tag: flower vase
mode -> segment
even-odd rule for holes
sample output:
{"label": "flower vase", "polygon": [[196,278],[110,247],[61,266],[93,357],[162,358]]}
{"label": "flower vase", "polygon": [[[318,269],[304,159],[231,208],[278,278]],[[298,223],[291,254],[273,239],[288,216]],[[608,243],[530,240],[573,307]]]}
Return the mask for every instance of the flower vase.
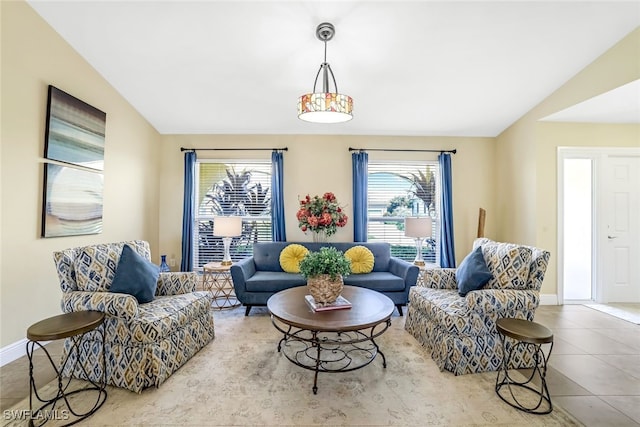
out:
{"label": "flower vase", "polygon": [[320,275],[308,278],[307,285],[309,292],[317,304],[321,306],[333,303],[341,293],[343,289],[343,277],[338,275],[334,281],[329,274],[320,274]]}
{"label": "flower vase", "polygon": [[319,230],[312,232],[313,242],[320,243],[324,243],[328,241],[327,235],[325,230],[321,229],[323,230]]}
{"label": "flower vase", "polygon": [[171,271],[166,261],[166,255],[161,255],[161,262],[159,268],[160,266],[160,272],[169,272]]}

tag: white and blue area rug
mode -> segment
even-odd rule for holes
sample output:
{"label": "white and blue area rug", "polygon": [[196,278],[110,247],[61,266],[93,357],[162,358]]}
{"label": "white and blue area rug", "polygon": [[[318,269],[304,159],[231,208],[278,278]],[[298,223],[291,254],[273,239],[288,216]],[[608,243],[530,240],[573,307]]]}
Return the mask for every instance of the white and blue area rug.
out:
{"label": "white and blue area rug", "polygon": [[[382,368],[382,360],[375,359],[370,365],[352,372],[319,375],[317,396],[312,391],[314,373],[294,365],[276,350],[281,336],[272,325],[266,308],[254,308],[250,317],[244,317],[244,308],[214,313],[216,337],[158,388],[149,388],[138,394],[108,386],[108,396],[104,405],[92,416],[78,425],[87,426],[324,426],[438,426],[544,427],[581,425],[557,404],[551,414],[539,416],[521,412],[504,403],[494,392],[496,372],[457,376],[440,371],[427,352],[404,328],[404,317],[393,316],[391,328],[376,340],[387,357],[387,369]],[[5,425],[18,426],[27,425],[25,420],[7,420]],[[10,409],[29,409],[28,398]],[[43,387],[50,393],[57,383],[53,382]],[[82,403],[91,403],[87,397],[78,397]],[[62,424],[51,421],[46,427]]]}

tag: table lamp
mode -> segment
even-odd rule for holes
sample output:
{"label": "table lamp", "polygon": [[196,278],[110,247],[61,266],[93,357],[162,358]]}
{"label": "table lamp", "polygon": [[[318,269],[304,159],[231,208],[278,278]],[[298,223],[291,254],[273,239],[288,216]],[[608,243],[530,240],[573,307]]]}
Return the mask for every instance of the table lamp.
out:
{"label": "table lamp", "polygon": [[230,253],[230,245],[233,237],[241,235],[242,231],[242,218],[231,216],[227,217],[223,216],[214,217],[214,222],[213,235],[217,237],[222,237],[224,252],[223,260],[222,260],[220,265],[227,266],[232,264]]}
{"label": "table lamp", "polygon": [[420,266],[424,266],[425,264],[422,254],[422,245],[425,238],[431,237],[432,233],[432,222],[431,217],[405,217],[405,236],[415,238],[417,254],[413,264]]}

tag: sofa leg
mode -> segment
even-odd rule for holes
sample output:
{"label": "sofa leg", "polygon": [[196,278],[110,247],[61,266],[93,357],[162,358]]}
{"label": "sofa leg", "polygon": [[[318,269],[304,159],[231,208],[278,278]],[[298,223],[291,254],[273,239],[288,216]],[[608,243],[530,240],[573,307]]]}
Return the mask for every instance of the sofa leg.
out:
{"label": "sofa leg", "polygon": [[402,305],[399,304],[397,305],[396,306],[399,313],[399,317],[400,315],[402,318],[403,314]]}
{"label": "sofa leg", "polygon": [[245,312],[245,316],[248,316],[250,311],[252,307],[251,305],[247,305],[246,308]]}

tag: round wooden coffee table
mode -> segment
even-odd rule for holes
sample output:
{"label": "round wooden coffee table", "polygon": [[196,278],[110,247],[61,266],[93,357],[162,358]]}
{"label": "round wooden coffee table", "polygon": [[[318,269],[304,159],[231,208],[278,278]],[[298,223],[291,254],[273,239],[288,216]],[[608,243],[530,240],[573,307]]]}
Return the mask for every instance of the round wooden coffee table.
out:
{"label": "round wooden coffee table", "polygon": [[379,353],[383,361],[383,368],[386,368],[386,358],[374,340],[388,329],[392,323],[390,319],[395,307],[392,301],[382,293],[359,287],[345,286],[341,295],[351,303],[352,308],[316,312],[307,305],[304,297],[309,293],[306,286],[301,286],[279,292],[268,299],[267,304],[274,327],[284,335],[278,344],[278,352],[282,352],[295,365],[314,371],[313,394],[318,393],[317,380],[319,372],[347,372],[369,365]]}

